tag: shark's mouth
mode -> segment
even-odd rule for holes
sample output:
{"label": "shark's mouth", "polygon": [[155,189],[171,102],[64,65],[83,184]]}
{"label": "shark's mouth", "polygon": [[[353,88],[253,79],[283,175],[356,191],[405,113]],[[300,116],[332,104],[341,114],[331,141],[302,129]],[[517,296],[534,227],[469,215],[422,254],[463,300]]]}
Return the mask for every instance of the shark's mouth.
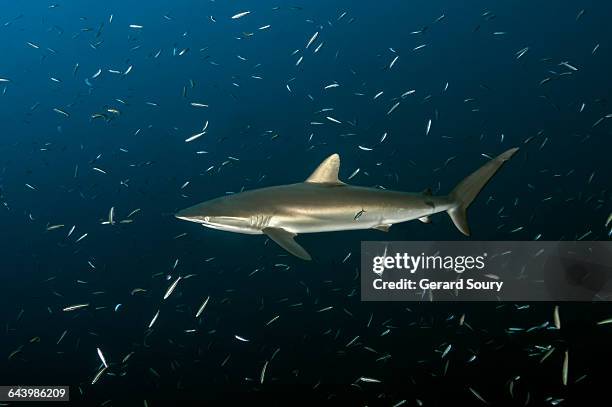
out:
{"label": "shark's mouth", "polygon": [[262,233],[252,226],[248,219],[231,216],[200,216],[196,217],[182,216],[177,215],[176,218],[201,224],[202,226],[213,229],[222,230],[229,232],[255,234]]}

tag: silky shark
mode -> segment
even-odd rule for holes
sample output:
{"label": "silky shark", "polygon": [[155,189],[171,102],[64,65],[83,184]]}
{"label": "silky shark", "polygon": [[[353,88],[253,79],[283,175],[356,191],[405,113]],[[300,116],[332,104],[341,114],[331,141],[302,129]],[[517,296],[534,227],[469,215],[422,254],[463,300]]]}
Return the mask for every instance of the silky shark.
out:
{"label": "silky shark", "polygon": [[432,196],[430,189],[418,194],[349,185],[339,181],[340,156],[334,154],[325,159],[304,182],[252,190],[213,199],[182,210],[175,214],[177,218],[201,224],[206,227],[244,234],[264,234],[290,253],[304,260],[312,260],[307,251],[294,240],[296,234],[363,229],[375,229],[388,232],[390,225],[417,219],[429,224],[429,216],[441,212],[447,212],[458,230],[469,237],[470,232],[465,211],[495,173],[519,148],[512,148],[492,159],[462,181],[447,196]]}

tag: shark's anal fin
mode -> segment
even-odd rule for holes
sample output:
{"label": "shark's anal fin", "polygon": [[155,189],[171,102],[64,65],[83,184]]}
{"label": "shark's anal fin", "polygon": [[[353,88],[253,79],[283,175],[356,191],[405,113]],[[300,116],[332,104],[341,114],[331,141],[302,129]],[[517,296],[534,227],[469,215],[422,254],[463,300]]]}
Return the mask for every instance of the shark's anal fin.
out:
{"label": "shark's anal fin", "polygon": [[311,260],[311,257],[307,251],[294,240],[296,234],[289,232],[284,229],[280,228],[272,228],[268,227],[263,229],[263,233],[267,235],[271,239],[284,249],[295,256],[300,258],[304,260]]}
{"label": "shark's anal fin", "polygon": [[371,229],[374,229],[385,232],[388,232],[391,225],[387,224],[383,224],[375,226]]}

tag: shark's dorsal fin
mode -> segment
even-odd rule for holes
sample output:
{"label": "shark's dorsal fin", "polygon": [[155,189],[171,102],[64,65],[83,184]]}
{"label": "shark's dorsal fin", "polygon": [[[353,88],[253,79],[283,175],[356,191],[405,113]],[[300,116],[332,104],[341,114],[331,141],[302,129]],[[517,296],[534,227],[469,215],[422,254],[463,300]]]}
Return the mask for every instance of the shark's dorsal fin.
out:
{"label": "shark's dorsal fin", "polygon": [[339,169],[340,165],[340,156],[337,154],[333,154],[324,160],[316,169],[304,182],[311,183],[339,184],[343,184],[338,178]]}
{"label": "shark's dorsal fin", "polygon": [[289,232],[284,229],[280,228],[267,227],[262,230],[262,232],[284,249],[295,256],[300,258],[304,260],[311,260],[311,256],[309,254],[302,246],[295,242],[294,238],[296,234]]}

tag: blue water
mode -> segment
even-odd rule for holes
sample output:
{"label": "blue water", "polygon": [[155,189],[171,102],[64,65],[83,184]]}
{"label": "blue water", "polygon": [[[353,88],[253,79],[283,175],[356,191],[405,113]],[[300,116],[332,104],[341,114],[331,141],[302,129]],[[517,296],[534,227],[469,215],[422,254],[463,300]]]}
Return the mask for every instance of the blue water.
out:
{"label": "blue water", "polygon": [[[392,226],[390,233],[367,231],[304,235],[297,238],[315,259],[309,263],[293,258],[262,236],[246,236],[207,229],[174,219],[175,211],[230,192],[301,181],[330,153],[342,155],[341,180],[360,170],[350,183],[407,191],[433,190],[442,195],[490,157],[517,145],[521,150],[485,188],[468,213],[473,239],[510,240],[609,239],[605,223],[611,211],[610,153],[612,128],[609,73],[612,69],[611,5],[601,1],[558,2],[470,1],[311,2],[284,4],[266,1],[152,1],[140,4],[110,0],[102,2],[14,2],[3,4],[0,28],[0,168],[1,285],[0,384],[70,384],[74,399],[111,404],[128,398],[155,405],[155,400],[176,398],[303,397],[365,403],[444,405],[450,401],[483,405],[469,390],[470,386],[493,405],[530,402],[539,406],[561,398],[566,406],[603,391],[610,330],[594,325],[612,313],[607,305],[562,304],[563,328],[508,335],[506,327],[531,327],[552,320],[553,304],[534,304],[524,309],[512,304],[373,304],[359,302],[359,245],[362,240],[464,240],[444,213],[427,225],[416,222]],[[101,366],[95,348],[100,347],[111,365],[96,384],[90,384]],[[570,385],[561,385],[562,354],[570,349]],[[117,223],[139,208],[128,223],[102,225],[113,206]],[[554,346],[557,350],[542,364],[535,346]],[[189,274],[166,301],[161,300],[172,280]],[[63,307],[88,302],[86,309],[63,313]],[[193,316],[206,297],[211,299],[200,319]],[[360,376],[376,378],[382,383],[356,383]],[[205,136],[186,142],[209,122]],[[442,361],[439,354],[451,342],[453,351]],[[506,387],[517,375],[513,400]],[[472,329],[457,326],[463,313]],[[269,361],[263,385],[259,377],[265,362]],[[158,309],[160,314],[152,329],[146,329]],[[244,10],[252,13],[236,19],[230,17]],[[306,50],[306,44],[316,31],[320,34]]]}

